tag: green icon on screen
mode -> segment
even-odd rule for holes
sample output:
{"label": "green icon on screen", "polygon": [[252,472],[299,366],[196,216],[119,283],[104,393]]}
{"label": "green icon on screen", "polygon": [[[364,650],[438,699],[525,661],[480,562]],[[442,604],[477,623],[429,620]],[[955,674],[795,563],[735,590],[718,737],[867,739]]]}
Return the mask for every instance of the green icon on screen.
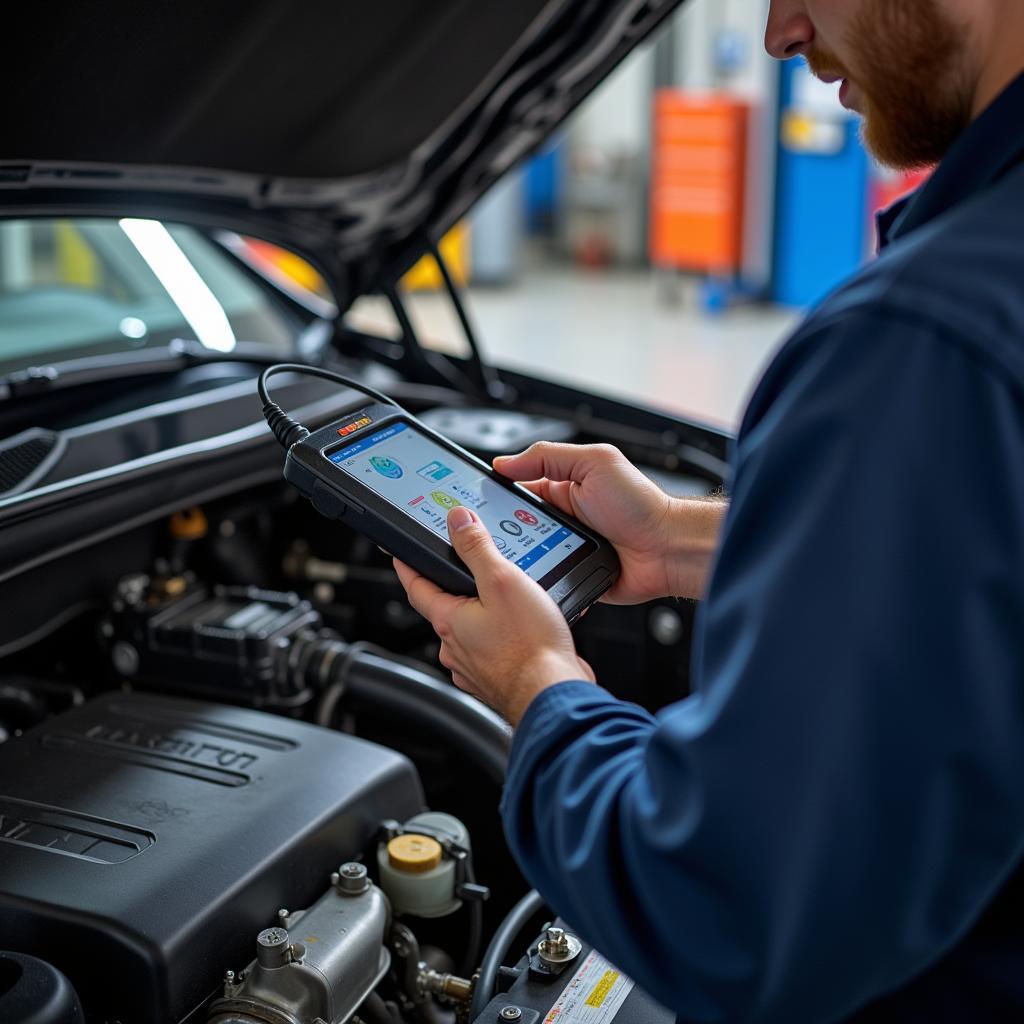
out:
{"label": "green icon on screen", "polygon": [[443,509],[450,510],[461,505],[462,503],[447,493],[440,491],[434,491],[431,495],[434,502]]}

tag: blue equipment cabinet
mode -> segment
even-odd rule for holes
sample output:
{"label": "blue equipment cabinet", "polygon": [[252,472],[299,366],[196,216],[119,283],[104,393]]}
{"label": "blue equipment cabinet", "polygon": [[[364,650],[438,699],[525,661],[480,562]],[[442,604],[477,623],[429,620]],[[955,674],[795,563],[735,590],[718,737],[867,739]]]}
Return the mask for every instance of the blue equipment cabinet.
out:
{"label": "blue equipment cabinet", "polygon": [[815,80],[803,59],[781,64],[778,176],[777,180],[773,296],[780,304],[803,307],[816,303],[863,264],[868,248],[868,217],[869,159],[859,139],[859,120],[840,106],[835,89]]}

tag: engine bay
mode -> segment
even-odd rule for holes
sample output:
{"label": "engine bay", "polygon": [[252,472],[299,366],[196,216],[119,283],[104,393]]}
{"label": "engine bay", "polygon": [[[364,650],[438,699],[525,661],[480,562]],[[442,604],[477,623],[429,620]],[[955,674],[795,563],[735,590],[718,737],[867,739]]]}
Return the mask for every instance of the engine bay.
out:
{"label": "engine bay", "polygon": [[[198,387],[192,394],[65,425],[60,451],[30,488],[0,499],[0,525],[10,538],[2,569],[7,592],[0,644],[0,1007],[34,978],[35,992],[70,982],[71,1002],[40,1021],[326,1024],[498,1020],[530,1024],[546,1014],[575,970],[595,971],[595,953],[539,902],[514,917],[527,886],[507,853],[497,812],[510,733],[496,714],[452,686],[437,663],[438,639],[405,599],[387,556],[364,538],[322,517],[280,479],[281,453],[256,421],[251,374]],[[508,409],[468,408],[438,388],[406,386],[405,401],[483,457],[522,448],[538,437],[617,443],[664,487],[682,494],[707,494],[722,482],[713,434],[704,448],[673,434],[673,421],[630,422],[610,408],[537,394]],[[596,605],[575,628],[578,647],[608,689],[654,710],[685,695],[693,606],[670,599],[633,609]],[[347,398],[306,380],[289,397],[312,421],[337,415]],[[658,1020],[661,1011],[640,992],[623,992],[639,1019]],[[89,450],[118,453],[113,465],[90,465]]]}
{"label": "engine bay", "polygon": [[[53,49],[49,24],[20,26],[27,89],[0,176],[8,273],[0,402],[0,1022],[12,1024],[528,1024],[563,1016],[567,1024],[667,1024],[670,1019],[527,889],[502,836],[498,809],[511,733],[491,710],[456,689],[438,664],[438,638],[409,606],[389,559],[364,537],[322,517],[282,479],[282,455],[255,402],[258,371],[285,358],[338,371],[382,389],[481,459],[522,450],[534,440],[614,443],[669,491],[705,495],[725,483],[728,439],[723,432],[523,373],[487,366],[437,242],[502,175],[539,145],[671,11],[676,3],[477,5],[460,2],[435,10],[402,3],[360,13],[270,9],[128,7],[105,19],[60,12],[69,46]],[[693,606],[671,599],[636,608],[593,607],[574,628],[580,651],[612,691],[656,709],[686,693]],[[459,319],[468,356],[421,344],[399,289],[407,269],[432,254]],[[360,396],[311,379],[281,380],[274,397],[312,431],[351,411]],[[361,297],[385,298],[395,323],[358,329],[351,307]],[[590,1016],[574,1000],[582,985],[595,996]],[[339,62],[338,39],[357,55]]]}

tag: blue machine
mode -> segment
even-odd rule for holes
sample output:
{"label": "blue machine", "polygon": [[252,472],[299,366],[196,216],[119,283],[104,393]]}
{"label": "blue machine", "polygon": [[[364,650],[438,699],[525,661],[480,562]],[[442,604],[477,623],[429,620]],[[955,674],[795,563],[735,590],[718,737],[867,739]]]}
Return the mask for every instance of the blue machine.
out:
{"label": "blue machine", "polygon": [[556,220],[559,207],[563,200],[566,154],[567,146],[562,132],[526,164],[525,180],[527,219],[528,230],[534,233],[552,230]]}
{"label": "blue machine", "polygon": [[781,304],[804,307],[814,304],[861,266],[869,249],[868,193],[870,161],[859,139],[859,121],[839,104],[835,91],[813,78],[804,60],[784,62],[781,67],[778,174],[776,196],[776,225],[772,298]]}

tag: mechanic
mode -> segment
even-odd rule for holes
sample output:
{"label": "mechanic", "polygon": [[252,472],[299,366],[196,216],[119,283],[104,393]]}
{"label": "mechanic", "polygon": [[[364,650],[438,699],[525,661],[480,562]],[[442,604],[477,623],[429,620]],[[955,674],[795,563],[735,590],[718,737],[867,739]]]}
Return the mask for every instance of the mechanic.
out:
{"label": "mechanic", "polygon": [[772,0],[766,46],[776,58],[804,55],[823,81],[843,81],[841,100],[864,115],[866,142],[882,161],[897,168],[942,163],[922,190],[881,217],[882,255],[818,308],[783,348],[754,394],[736,443],[731,504],[668,499],[612,448],[540,444],[495,466],[594,527],[618,547],[624,574],[607,599],[626,604],[665,595],[705,598],[696,625],[692,696],[654,716],[597,688],[557,610],[535,583],[503,559],[471,512],[459,507],[448,516],[453,543],[478,581],[479,600],[456,599],[399,564],[412,603],[435,627],[455,683],[481,697],[517,725],[502,811],[510,845],[526,875],[560,914],[654,996],[687,1021],[830,1021],[973,1022],[1024,1020],[1024,291],[1024,4],[1017,0]]}

